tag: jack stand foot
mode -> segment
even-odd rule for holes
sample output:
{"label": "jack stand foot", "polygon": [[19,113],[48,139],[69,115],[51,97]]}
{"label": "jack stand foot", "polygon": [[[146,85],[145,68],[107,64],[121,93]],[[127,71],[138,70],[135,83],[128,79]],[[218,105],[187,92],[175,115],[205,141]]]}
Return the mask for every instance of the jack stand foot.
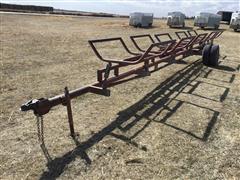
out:
{"label": "jack stand foot", "polygon": [[75,144],[77,146],[81,145],[80,141],[79,140],[79,133],[74,133],[73,135],[71,134],[68,135],[71,137]]}
{"label": "jack stand foot", "polygon": [[78,138],[79,137],[79,133],[77,133],[71,134],[70,132],[69,136],[74,139]]}

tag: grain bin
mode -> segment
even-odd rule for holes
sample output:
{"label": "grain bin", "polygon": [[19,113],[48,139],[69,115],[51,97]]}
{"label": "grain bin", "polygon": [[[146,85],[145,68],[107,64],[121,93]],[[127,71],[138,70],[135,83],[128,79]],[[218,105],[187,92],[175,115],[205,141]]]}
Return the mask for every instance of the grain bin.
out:
{"label": "grain bin", "polygon": [[130,16],[129,25],[136,27],[151,27],[153,22],[153,15],[152,13],[148,13],[134,12],[136,13],[131,13]]}

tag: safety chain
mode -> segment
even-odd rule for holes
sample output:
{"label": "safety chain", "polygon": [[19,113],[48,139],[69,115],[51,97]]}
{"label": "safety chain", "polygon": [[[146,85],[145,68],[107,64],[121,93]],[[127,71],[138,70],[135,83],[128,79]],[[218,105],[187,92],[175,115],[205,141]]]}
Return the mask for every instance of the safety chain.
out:
{"label": "safety chain", "polygon": [[44,154],[44,155],[48,162],[50,162],[52,160],[50,155],[49,154],[47,149],[45,145],[44,136],[44,127],[43,120],[43,116],[36,115],[37,123],[37,130],[38,140],[40,144],[40,146]]}
{"label": "safety chain", "polygon": [[40,145],[45,144],[44,142],[44,138],[43,123],[43,116],[36,115],[37,121],[37,132],[38,138]]}

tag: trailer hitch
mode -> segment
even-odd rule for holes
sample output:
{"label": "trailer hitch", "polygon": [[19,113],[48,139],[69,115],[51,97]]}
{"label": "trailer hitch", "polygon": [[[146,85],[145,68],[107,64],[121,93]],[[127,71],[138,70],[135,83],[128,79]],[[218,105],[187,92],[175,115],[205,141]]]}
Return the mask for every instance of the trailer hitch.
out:
{"label": "trailer hitch", "polygon": [[21,106],[20,110],[22,111],[26,111],[33,110],[34,114],[40,116],[41,116],[48,113],[50,110],[52,106],[51,105],[50,101],[48,99],[44,98],[39,98],[41,99],[34,99],[30,100],[27,102],[21,105]]}

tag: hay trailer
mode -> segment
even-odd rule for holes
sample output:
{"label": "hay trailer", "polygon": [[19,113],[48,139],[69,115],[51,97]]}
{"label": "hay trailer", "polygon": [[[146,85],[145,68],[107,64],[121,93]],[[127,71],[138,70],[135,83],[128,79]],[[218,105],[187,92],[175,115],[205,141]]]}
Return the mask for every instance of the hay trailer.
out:
{"label": "hay trailer", "polygon": [[175,27],[185,27],[185,21],[184,21],[186,17],[185,14],[184,14],[181,12],[169,12],[168,15],[167,20],[167,24],[170,28]]}
{"label": "hay trailer", "polygon": [[232,13],[232,15],[230,24],[230,28],[234,29],[234,31],[238,31],[240,28],[240,11],[236,11],[238,12]]}
{"label": "hay trailer", "polygon": [[[132,52],[128,47],[124,40],[120,37],[101,39],[89,40],[90,46],[97,57],[97,58],[105,63],[106,67],[97,70],[97,81],[89,85],[70,91],[65,86],[64,93],[50,98],[42,98],[30,100],[21,106],[21,111],[28,111],[32,110],[37,118],[37,129],[40,145],[45,155],[47,155],[46,149],[44,141],[43,115],[47,114],[54,107],[60,105],[66,106],[71,137],[75,140],[76,136],[74,128],[73,118],[71,104],[72,99],[87,93],[93,93],[106,96],[110,96],[110,92],[109,88],[118,84],[125,82],[126,78],[137,76],[140,74],[145,75],[143,74],[149,75],[153,72],[159,69],[159,64],[163,62],[173,64],[177,62],[177,59],[193,55],[201,55],[203,59],[203,64],[210,66],[217,66],[219,57],[219,46],[213,44],[214,40],[220,36],[223,31],[215,31],[208,33],[203,33],[199,34],[195,31],[181,31],[175,33],[180,39],[175,39],[168,33],[155,34],[154,36],[147,34],[132,36],[130,38],[136,48],[136,52]],[[117,59],[113,56],[112,58],[107,58],[103,56],[97,47],[99,44],[103,43],[109,48],[108,44],[113,42],[118,43],[124,50],[127,58],[121,59]],[[140,38],[145,38],[150,39],[148,48],[146,49],[142,48],[138,40]]]}
{"label": "hay trailer", "polygon": [[129,17],[129,25],[136,27],[151,27],[153,23],[153,13],[149,13],[133,12],[135,13],[131,13]]}
{"label": "hay trailer", "polygon": [[222,19],[221,15],[211,13],[201,12],[199,15],[195,16],[194,22],[194,26],[196,26],[202,28],[202,29],[208,27],[206,28],[211,28],[218,29],[220,24],[221,19]]}

